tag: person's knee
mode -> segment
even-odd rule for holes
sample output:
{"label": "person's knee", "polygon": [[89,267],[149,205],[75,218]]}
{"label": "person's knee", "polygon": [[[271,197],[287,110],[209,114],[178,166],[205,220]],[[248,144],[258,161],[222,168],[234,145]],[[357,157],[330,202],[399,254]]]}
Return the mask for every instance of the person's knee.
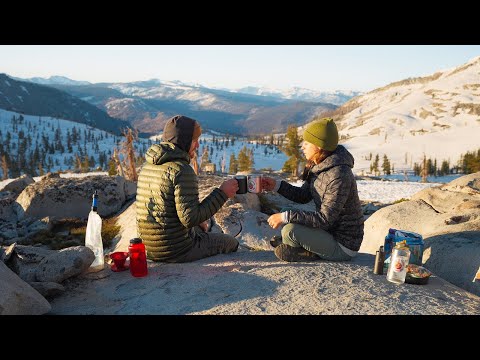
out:
{"label": "person's knee", "polygon": [[294,224],[290,223],[288,223],[282,228],[281,233],[283,239],[287,237],[291,238],[291,235],[294,229]]}
{"label": "person's knee", "polygon": [[231,237],[228,242],[228,247],[227,252],[236,252],[238,249],[239,245],[239,241],[233,237]]}

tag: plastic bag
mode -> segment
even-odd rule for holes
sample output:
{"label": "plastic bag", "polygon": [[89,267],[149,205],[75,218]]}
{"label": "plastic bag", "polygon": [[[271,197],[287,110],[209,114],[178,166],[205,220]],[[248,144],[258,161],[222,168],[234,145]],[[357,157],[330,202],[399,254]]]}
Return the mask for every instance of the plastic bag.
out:
{"label": "plastic bag", "polygon": [[104,261],[103,246],[101,234],[102,220],[98,213],[92,210],[89,214],[88,219],[86,231],[85,246],[90,248],[94,252],[95,258],[93,262],[90,266],[90,268],[96,269],[100,270],[104,268]]}

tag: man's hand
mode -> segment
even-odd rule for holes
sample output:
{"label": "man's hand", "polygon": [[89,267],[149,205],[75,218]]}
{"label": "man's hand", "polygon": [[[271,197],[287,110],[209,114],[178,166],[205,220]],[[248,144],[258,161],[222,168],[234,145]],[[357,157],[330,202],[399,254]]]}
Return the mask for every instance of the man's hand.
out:
{"label": "man's hand", "polygon": [[238,190],[239,187],[236,179],[232,178],[224,181],[219,188],[226,194],[228,198],[233,198]]}
{"label": "man's hand", "polygon": [[274,188],[276,184],[276,180],[272,178],[262,176],[262,180],[261,181],[262,185],[262,189],[266,191],[272,191]]}
{"label": "man's hand", "polygon": [[282,219],[282,215],[281,213],[277,213],[270,216],[267,221],[270,226],[274,229],[276,229],[280,227],[283,223]]}
{"label": "man's hand", "polygon": [[199,227],[205,232],[209,231],[208,230],[209,224],[209,220],[207,220],[199,224]]}

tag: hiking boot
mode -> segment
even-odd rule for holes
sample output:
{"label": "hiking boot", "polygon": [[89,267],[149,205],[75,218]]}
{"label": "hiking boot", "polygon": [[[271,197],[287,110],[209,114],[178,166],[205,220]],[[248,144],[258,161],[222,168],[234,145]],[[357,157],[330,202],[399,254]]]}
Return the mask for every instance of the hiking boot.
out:
{"label": "hiking boot", "polygon": [[270,245],[275,248],[282,244],[282,236],[273,236],[271,240],[270,241]]}
{"label": "hiking boot", "polygon": [[281,260],[289,262],[315,261],[321,258],[318,255],[307,250],[302,247],[292,247],[286,244],[282,244],[275,248],[274,252],[277,257]]}

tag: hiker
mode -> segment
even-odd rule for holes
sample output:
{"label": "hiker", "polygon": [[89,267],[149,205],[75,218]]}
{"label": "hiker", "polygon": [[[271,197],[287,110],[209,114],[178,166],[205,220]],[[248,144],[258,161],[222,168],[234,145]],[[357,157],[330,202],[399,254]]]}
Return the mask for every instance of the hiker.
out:
{"label": "hiker", "polygon": [[332,118],[323,118],[314,120],[306,126],[303,136],[302,150],[305,155],[307,162],[302,177],[304,184],[299,188],[284,181],[266,177],[262,177],[262,188],[268,191],[276,191],[286,198],[297,203],[306,203],[313,199],[316,207],[316,211],[305,211],[292,208],[282,210],[282,212],[271,215],[268,219],[269,225],[275,229],[284,224],[280,237],[276,237],[271,243],[275,248],[275,254],[279,259],[290,262],[322,259],[334,261],[344,261],[352,259],[358,252],[363,238],[364,222],[362,210],[353,171],[354,159],[344,146],[338,144],[338,130]]}
{"label": "hiker", "polygon": [[146,162],[139,173],[136,201],[138,233],[146,247],[148,260],[165,262],[190,262],[221,253],[236,252],[239,242],[231,235],[207,232],[209,219],[219,210],[228,199],[234,197],[239,185],[235,179],[230,179],[223,182],[219,188],[215,188],[203,201],[199,202],[198,179],[190,163],[194,158],[199,145],[199,138],[201,134],[201,126],[197,121],[185,116],[178,115],[169,119],[165,125],[162,142],[151,146],[145,154]]}

